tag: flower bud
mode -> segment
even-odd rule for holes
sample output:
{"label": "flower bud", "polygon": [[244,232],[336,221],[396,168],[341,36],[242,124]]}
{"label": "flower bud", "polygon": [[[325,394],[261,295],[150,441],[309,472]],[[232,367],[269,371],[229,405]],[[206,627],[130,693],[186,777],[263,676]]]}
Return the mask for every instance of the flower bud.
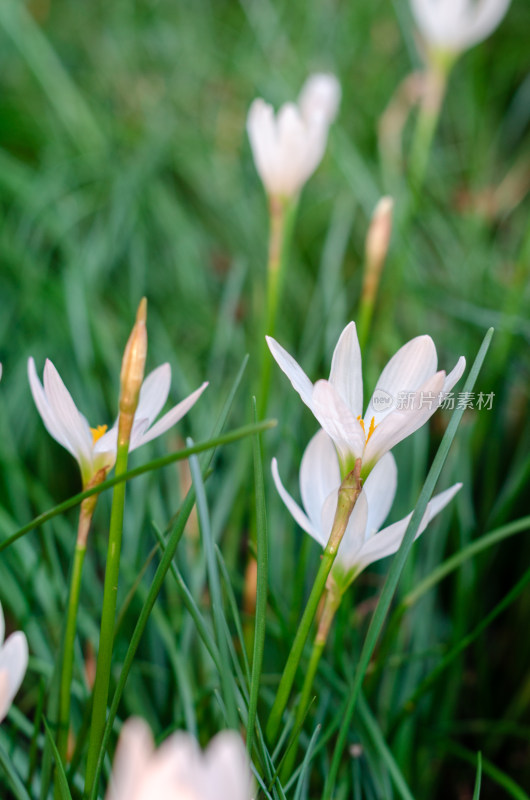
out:
{"label": "flower bud", "polygon": [[120,377],[120,392],[119,407],[120,415],[118,440],[121,445],[129,439],[135,412],[138,404],[139,395],[144,375],[147,350],[147,336],[146,325],[147,303],[145,296],[140,302],[136,317],[136,321],[129,338],[124,352]]}
{"label": "flower bud", "polygon": [[393,207],[394,203],[392,197],[386,196],[380,199],[373,213],[366,240],[365,248],[367,272],[374,273],[379,276],[382,267],[388,251],[392,228]]}

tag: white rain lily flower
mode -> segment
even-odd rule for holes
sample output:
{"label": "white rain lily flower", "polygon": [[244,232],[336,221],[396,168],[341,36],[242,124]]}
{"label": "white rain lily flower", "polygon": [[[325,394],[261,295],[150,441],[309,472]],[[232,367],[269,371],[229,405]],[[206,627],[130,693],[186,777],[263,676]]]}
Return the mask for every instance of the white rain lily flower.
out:
{"label": "white rain lily flower", "polygon": [[28,658],[28,646],[26,637],[23,632],[14,632],[4,643],[5,623],[2,607],[0,603],[0,722],[4,719],[21,684],[27,668]]}
{"label": "white rain lily flower", "polygon": [[[37,375],[34,359],[30,358],[28,362],[28,375],[33,398],[46,428],[52,437],[73,455],[80,467],[84,487],[102,469],[108,470],[114,466],[117,448],[118,421],[107,431],[107,425],[91,428],[85,417],[80,413],[54,365],[50,360],[46,360],[42,385]],[[158,437],[178,422],[195,403],[208,384],[204,383],[188,397],[175,406],[155,422],[157,416],[167,400],[171,379],[171,367],[167,362],[151,372],[142,384],[130,439],[129,452]]]}
{"label": "white rain lily flower", "polygon": [[304,184],[315,170],[324,155],[329,128],[337,113],[341,92],[339,83],[332,74],[314,74],[307,80],[301,92],[298,104],[290,103],[283,104],[275,118],[273,107],[259,98],[252,102],[247,119],[247,128],[256,168],[268,194],[274,197],[292,198],[298,194]]}
{"label": "white rain lily flower", "polygon": [[211,741],[206,751],[202,753],[194,737],[181,731],[172,735],[155,751],[150,729],[144,721],[138,718],[132,718],[123,727],[115,756],[111,781],[105,800],[199,800],[251,800],[253,784],[245,748],[242,741],[235,732],[226,731],[219,734]]}
{"label": "white rain lily flower", "polygon": [[501,22],[510,4],[510,0],[411,0],[411,7],[418,26],[429,45],[437,50],[456,54],[471,47],[485,39]]}
{"label": "white rain lily flower", "polygon": [[318,380],[314,386],[296,361],[272,337],[266,337],[271,353],[305,403],[311,410],[322,427],[333,440],[339,456],[343,478],[353,467],[357,458],[362,459],[362,478],[366,476],[375,463],[398,443],[423,425],[432,415],[461,376],[465,368],[465,357],[460,357],[455,367],[448,375],[443,371],[437,371],[437,355],[434,343],[428,335],[416,337],[403,346],[390,360],[381,374],[364,416],[362,415],[363,391],[360,349],[355,324],[351,321],[343,331],[335,348],[329,380]]}
{"label": "white rain lily flower", "polygon": [[[385,528],[381,527],[389,512],[395,496],[397,483],[397,469],[393,454],[386,453],[369,474],[352,512],[333,567],[333,574],[338,584],[344,588],[364,569],[371,563],[395,553],[399,548],[412,514]],[[324,549],[327,545],[333,524],[341,478],[340,469],[336,451],[331,440],[321,429],[311,440],[304,453],[300,469],[300,492],[305,512],[295,501],[282,485],[276,459],[272,463],[272,471],[277,490],[292,516],[301,528],[311,535]],[[450,502],[463,484],[459,483],[437,495],[429,502],[417,533],[416,538],[424,531],[430,521]]]}

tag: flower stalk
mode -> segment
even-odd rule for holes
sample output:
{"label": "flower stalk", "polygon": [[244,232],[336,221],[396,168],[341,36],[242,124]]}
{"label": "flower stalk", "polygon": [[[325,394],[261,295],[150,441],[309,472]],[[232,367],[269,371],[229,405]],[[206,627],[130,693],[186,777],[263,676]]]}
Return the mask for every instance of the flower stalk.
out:
{"label": "flower stalk", "polygon": [[[265,317],[265,335],[273,336],[275,331],[277,314],[281,295],[293,228],[297,207],[297,199],[291,199],[279,196],[271,196],[269,203],[269,238],[267,272],[267,303]],[[263,348],[258,418],[263,418],[266,414],[270,389],[271,361],[266,343]]]}
{"label": "flower stalk", "polygon": [[[59,721],[57,740],[57,748],[63,762],[66,761],[70,717],[71,695],[71,687],[73,674],[74,652],[82,573],[86,549],[87,540],[91,525],[93,515],[99,495],[95,494],[83,500],[80,510],[78,529],[68,600],[66,625],[64,638],[60,688]],[[84,488],[85,490],[94,488],[104,481],[108,470],[103,467]]]}
{"label": "flower stalk", "polygon": [[269,741],[275,741],[279,730],[283,713],[288,701],[298,665],[323,592],[351,515],[362,489],[361,475],[361,459],[357,459],[354,468],[344,479],[338,492],[337,505],[332,528],[328,542],[323,554],[320,566],[301,620],[279,685],[277,694],[268,721],[266,731]]}
{"label": "flower stalk", "polygon": [[393,199],[389,196],[381,198],[374,211],[368,231],[365,246],[365,260],[362,290],[359,311],[358,332],[359,344],[362,350],[366,346],[382,272],[388,251],[392,231]]}
{"label": "flower stalk", "polygon": [[438,59],[431,64],[424,76],[424,84],[413,137],[409,162],[409,172],[410,180],[413,190],[417,192],[421,190],[424,180],[433,139],[437,128],[442,106],[446,91],[449,75],[454,61],[448,54],[446,58]]}
{"label": "flower stalk", "polygon": [[[125,482],[117,485],[114,491],[111,512],[99,645],[96,672],[85,784],[85,795],[91,792],[95,778],[99,752],[105,726],[112,657],[121,547],[125,498]],[[122,362],[118,428],[118,440],[115,473],[117,477],[127,471],[129,444],[135,412],[138,405],[139,395],[144,373],[147,350],[146,315],[146,301],[144,297],[139,306],[135,325],[127,344]]]}
{"label": "flower stalk", "polygon": [[281,772],[281,779],[284,784],[292,772],[296,758],[301,727],[309,706],[313,684],[320,660],[326,645],[333,620],[341,602],[343,594],[338,588],[335,582],[330,577],[327,587],[323,607],[304,680],[302,691],[297,707],[293,729],[298,732],[285,757]]}

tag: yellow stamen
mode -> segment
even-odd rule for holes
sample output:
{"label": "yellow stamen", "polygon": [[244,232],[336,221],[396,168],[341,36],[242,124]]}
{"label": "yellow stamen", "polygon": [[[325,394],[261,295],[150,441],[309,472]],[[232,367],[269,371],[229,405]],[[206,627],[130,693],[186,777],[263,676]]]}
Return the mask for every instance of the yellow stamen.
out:
{"label": "yellow stamen", "polygon": [[108,426],[106,425],[99,425],[95,428],[90,428],[93,438],[93,445],[104,435],[107,430]]}
{"label": "yellow stamen", "polygon": [[365,444],[368,442],[371,436],[374,432],[377,426],[375,423],[375,419],[376,418],[372,417],[368,430],[368,434],[366,434],[365,424],[363,420],[360,415],[357,418],[365,436]]}

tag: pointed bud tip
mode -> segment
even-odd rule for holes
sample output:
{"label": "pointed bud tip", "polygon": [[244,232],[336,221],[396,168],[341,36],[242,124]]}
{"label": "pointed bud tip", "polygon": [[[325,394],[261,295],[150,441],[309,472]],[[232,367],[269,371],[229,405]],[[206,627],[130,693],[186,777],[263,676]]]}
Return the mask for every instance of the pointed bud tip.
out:
{"label": "pointed bud tip", "polygon": [[139,304],[136,316],[136,322],[146,322],[147,314],[147,300],[145,296],[143,296]]}

